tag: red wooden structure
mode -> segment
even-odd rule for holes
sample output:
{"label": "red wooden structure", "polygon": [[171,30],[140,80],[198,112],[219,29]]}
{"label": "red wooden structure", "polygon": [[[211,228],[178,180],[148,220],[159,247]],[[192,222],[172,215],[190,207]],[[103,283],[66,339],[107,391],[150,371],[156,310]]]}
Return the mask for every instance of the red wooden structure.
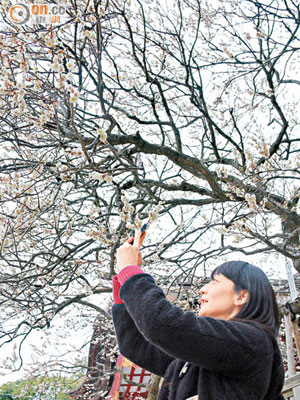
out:
{"label": "red wooden structure", "polygon": [[121,355],[119,355],[116,364],[117,369],[123,372],[122,373],[118,372],[115,375],[113,383],[109,393],[106,397],[106,400],[130,400],[135,399],[135,400],[148,398],[147,397],[148,392],[146,387],[138,386],[141,384],[146,386],[149,381],[152,374],[147,371],[139,367]]}

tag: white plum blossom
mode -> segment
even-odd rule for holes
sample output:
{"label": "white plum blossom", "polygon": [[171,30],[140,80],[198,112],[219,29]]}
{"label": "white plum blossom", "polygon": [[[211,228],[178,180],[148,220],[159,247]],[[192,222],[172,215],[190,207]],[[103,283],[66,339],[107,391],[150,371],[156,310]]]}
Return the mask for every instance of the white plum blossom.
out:
{"label": "white plum blossom", "polygon": [[103,174],[102,174],[99,172],[94,171],[92,174],[92,179],[100,181],[104,180],[103,179]]}
{"label": "white plum blossom", "polygon": [[136,225],[132,223],[128,222],[126,225],[126,228],[130,230],[135,230],[136,229]]}
{"label": "white plum blossom", "polygon": [[20,90],[24,88],[24,82],[17,82],[16,87],[16,88]]}
{"label": "white plum blossom", "polygon": [[70,96],[69,100],[71,104],[72,104],[76,103],[79,97],[79,93],[78,92],[73,90],[70,95]]}
{"label": "white plum blossom", "polygon": [[100,136],[100,140],[104,143],[107,144],[107,135],[106,131],[105,131],[101,128],[97,128],[96,132],[98,132],[96,133]]}
{"label": "white plum blossom", "polygon": [[246,200],[250,208],[255,211],[257,209],[257,205],[256,198],[255,194],[253,194],[247,193],[245,196],[245,200]]}
{"label": "white plum blossom", "polygon": [[121,219],[125,222],[128,222],[130,218],[130,214],[126,213],[124,213],[123,210],[120,214]]}
{"label": "white plum blossom", "polygon": [[66,66],[69,71],[73,69],[75,64],[74,65],[74,61],[73,60],[69,60],[66,65]]}
{"label": "white plum blossom", "polygon": [[269,150],[267,145],[265,141],[263,139],[260,143],[260,155],[261,153],[264,157],[268,158],[269,156]]}
{"label": "white plum blossom", "polygon": [[60,68],[60,64],[58,62],[54,62],[51,66],[52,71],[57,72],[59,72]]}
{"label": "white plum blossom", "polygon": [[66,75],[66,79],[69,81],[73,82],[74,80],[74,76],[72,72],[68,72]]}
{"label": "white plum blossom", "polygon": [[110,175],[105,175],[104,178],[104,180],[108,183],[112,182],[113,181],[113,177]]}
{"label": "white plum blossom", "polygon": [[42,113],[40,116],[40,122],[42,125],[46,124],[47,120],[47,117],[45,113]]}

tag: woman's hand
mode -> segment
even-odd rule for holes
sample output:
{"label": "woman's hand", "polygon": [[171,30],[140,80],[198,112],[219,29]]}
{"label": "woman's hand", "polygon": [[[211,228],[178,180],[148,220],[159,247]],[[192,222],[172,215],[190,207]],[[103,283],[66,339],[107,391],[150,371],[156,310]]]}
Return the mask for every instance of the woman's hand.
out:
{"label": "woman's hand", "polygon": [[[134,240],[130,237],[123,245],[118,248],[116,255],[117,262],[116,267],[116,272],[118,273],[124,268],[129,265],[142,265],[142,254],[139,250],[140,246],[141,246],[146,235],[146,232],[141,232],[140,230],[136,230]],[[131,244],[133,240],[133,245]]]}

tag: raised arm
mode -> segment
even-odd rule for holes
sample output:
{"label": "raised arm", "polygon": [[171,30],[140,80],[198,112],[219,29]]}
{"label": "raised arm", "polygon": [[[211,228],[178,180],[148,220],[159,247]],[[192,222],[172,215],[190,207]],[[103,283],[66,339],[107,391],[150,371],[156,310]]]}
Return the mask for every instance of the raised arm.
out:
{"label": "raised arm", "polygon": [[150,372],[160,376],[164,376],[166,369],[173,360],[174,359],[146,340],[140,332],[129,314],[124,304],[119,297],[119,293],[120,285],[116,276],[113,279],[113,291],[115,303],[112,309],[112,314],[120,353],[136,364]]}

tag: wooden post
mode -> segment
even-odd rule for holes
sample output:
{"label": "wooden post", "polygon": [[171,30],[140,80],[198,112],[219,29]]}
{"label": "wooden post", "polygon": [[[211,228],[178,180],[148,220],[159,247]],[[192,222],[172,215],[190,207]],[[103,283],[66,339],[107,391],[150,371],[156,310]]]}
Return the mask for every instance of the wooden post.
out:
{"label": "wooden post", "polygon": [[[292,377],[295,376],[296,372],[296,363],[294,351],[293,333],[294,329],[293,328],[293,324],[291,320],[291,314],[289,313],[284,313],[285,326],[286,346],[287,353],[288,369],[288,377]],[[294,396],[293,399],[296,400],[300,399],[300,387],[298,386],[293,388],[293,392]]]}
{"label": "wooden post", "polygon": [[296,386],[298,387],[294,387],[293,391],[294,395],[294,400],[296,400],[300,399],[300,386]]}
{"label": "wooden post", "polygon": [[[298,319],[297,316],[293,322],[292,320],[292,325],[294,337],[295,342],[299,360],[300,358],[300,341],[298,323]],[[300,386],[298,386],[293,389],[295,399],[300,399]]]}
{"label": "wooden post", "polygon": [[300,358],[300,338],[298,324],[298,318],[296,317],[297,318],[293,321],[292,322],[293,333],[296,346],[299,360]]}
{"label": "wooden post", "polygon": [[286,346],[287,355],[288,369],[288,376],[290,377],[296,374],[296,366],[294,353],[293,332],[292,324],[290,314],[288,313],[284,313],[285,328]]}
{"label": "wooden post", "polygon": [[296,390],[300,388],[300,374],[297,374],[292,377],[289,378],[289,377],[285,379],[284,387],[283,388],[282,393],[285,397],[286,398],[291,399],[289,398],[295,397],[296,400],[299,400],[299,398],[295,392],[295,388]]}

